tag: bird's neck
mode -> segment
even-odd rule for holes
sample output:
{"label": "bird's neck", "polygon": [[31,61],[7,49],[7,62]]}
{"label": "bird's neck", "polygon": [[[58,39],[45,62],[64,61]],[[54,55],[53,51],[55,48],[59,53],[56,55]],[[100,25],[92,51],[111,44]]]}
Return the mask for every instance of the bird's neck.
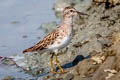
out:
{"label": "bird's neck", "polygon": [[73,25],[72,24],[73,20],[72,22],[72,17],[66,17],[65,19],[64,17],[61,25],[61,31],[62,29],[65,33],[65,35],[70,35],[71,34],[73,30]]}
{"label": "bird's neck", "polygon": [[62,25],[68,25],[65,27],[72,27],[73,20],[71,19],[74,17],[63,17]]}

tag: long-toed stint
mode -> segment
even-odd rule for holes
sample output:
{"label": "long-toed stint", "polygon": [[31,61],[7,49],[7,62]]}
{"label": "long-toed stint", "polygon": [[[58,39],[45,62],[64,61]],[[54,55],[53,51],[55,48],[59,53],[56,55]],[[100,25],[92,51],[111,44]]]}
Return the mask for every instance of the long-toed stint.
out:
{"label": "long-toed stint", "polygon": [[[23,51],[23,53],[32,52],[37,52],[35,51],[42,53],[46,51],[52,51],[55,53],[53,54],[52,52],[51,61],[51,73],[64,73],[64,71],[61,66],[60,66],[58,62],[57,55],[58,50],[67,46],[70,42],[72,38],[73,24],[72,26],[73,21],[72,23],[73,16],[79,14],[84,15],[88,15],[77,11],[76,9],[71,6],[67,6],[69,7],[65,7],[63,11],[63,18],[62,22],[54,31],[50,33],[46,36],[39,42],[33,46]],[[57,65],[61,71],[62,72],[57,72],[53,71],[53,56],[55,56],[55,61]]]}

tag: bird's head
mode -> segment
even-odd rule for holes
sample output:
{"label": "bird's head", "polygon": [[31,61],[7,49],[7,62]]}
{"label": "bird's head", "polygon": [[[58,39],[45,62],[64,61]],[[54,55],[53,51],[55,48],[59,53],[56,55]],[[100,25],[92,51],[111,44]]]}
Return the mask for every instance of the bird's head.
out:
{"label": "bird's head", "polygon": [[63,16],[70,17],[74,16],[75,15],[87,15],[87,14],[77,11],[76,9],[71,6],[67,6],[69,7],[65,7],[63,11]]}

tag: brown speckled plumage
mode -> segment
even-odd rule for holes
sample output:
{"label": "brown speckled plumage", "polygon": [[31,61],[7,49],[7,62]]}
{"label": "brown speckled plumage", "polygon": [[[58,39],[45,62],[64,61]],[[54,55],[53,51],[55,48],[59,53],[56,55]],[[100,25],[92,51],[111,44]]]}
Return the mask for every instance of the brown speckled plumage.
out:
{"label": "brown speckled plumage", "polygon": [[59,31],[55,30],[54,31],[50,33],[39,42],[35,45],[23,51],[23,53],[37,51],[39,51],[47,48],[48,45],[52,45],[57,37],[58,37],[58,32]]}

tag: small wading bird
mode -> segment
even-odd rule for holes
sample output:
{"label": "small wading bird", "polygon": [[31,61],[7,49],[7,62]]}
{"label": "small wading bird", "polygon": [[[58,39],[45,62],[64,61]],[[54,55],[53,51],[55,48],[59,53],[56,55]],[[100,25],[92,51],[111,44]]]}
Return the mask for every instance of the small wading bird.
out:
{"label": "small wading bird", "polygon": [[[67,7],[65,7],[63,11],[63,20],[61,24],[52,32],[50,33],[46,36],[39,42],[33,46],[23,51],[23,53],[32,52],[40,52],[41,54],[46,51],[52,51],[55,53],[52,53],[51,60],[51,73],[64,73],[64,71],[60,65],[59,64],[57,58],[57,54],[58,50],[67,46],[70,42],[72,38],[72,34],[73,28],[72,22],[73,16],[78,14],[83,15],[88,15],[80,12],[79,12],[74,8],[70,6]],[[57,65],[61,71],[62,72],[57,72],[53,71],[53,56],[55,56],[55,61]]]}

